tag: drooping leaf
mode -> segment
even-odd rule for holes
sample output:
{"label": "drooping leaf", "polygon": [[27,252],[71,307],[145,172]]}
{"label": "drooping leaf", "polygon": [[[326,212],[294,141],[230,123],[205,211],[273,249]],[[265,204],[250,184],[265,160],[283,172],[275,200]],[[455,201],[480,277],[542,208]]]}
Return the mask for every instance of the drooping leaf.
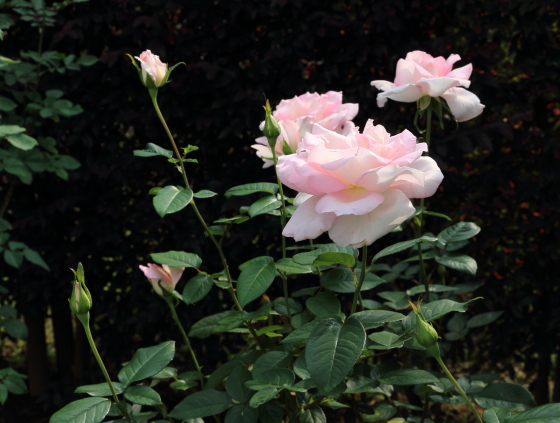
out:
{"label": "drooping leaf", "polygon": [[278,190],[278,186],[277,184],[261,182],[262,183],[254,183],[246,184],[234,187],[227,190],[224,195],[227,197],[234,196],[241,196],[251,194],[257,192],[266,192],[272,194],[276,194]]}
{"label": "drooping leaf", "polygon": [[365,331],[361,323],[355,319],[348,319],[343,325],[336,318],[328,318],[315,327],[309,338],[305,352],[307,367],[312,380],[326,392],[330,391],[341,382],[352,368],[364,348],[366,337]]}
{"label": "drooping leaf", "polygon": [[427,383],[436,383],[440,381],[433,375],[425,370],[417,369],[399,369],[387,373],[380,378],[379,377],[379,381],[386,384],[395,385],[411,385]]}
{"label": "drooping leaf", "polygon": [[453,255],[436,257],[435,261],[444,266],[473,276],[476,275],[477,268],[477,264],[475,260],[469,256],[460,254],[453,253]]}
{"label": "drooping leaf", "polygon": [[524,411],[537,406],[530,392],[525,387],[516,384],[500,382],[495,382],[488,385],[480,392],[474,398],[479,405],[484,408],[497,407],[513,411]]}
{"label": "drooping leaf", "polygon": [[193,304],[205,297],[210,291],[214,283],[212,277],[205,273],[200,273],[188,281],[183,290],[182,296],[186,304]]}
{"label": "drooping leaf", "polygon": [[461,241],[464,240],[469,239],[478,234],[481,230],[479,226],[472,222],[458,222],[450,227],[445,229],[437,235],[439,241],[444,244]]}
{"label": "drooping leaf", "polygon": [[22,133],[8,135],[6,135],[6,138],[13,146],[22,150],[29,150],[33,148],[38,145],[37,141],[33,138],[27,135]]}
{"label": "drooping leaf", "polygon": [[[91,385],[85,385],[77,388],[74,392],[78,394],[83,393],[96,397],[101,397],[108,396],[112,395],[112,393],[107,382]],[[118,382],[112,382],[114,388],[116,393],[119,394],[123,392],[124,388],[122,384]]]}
{"label": "drooping leaf", "polygon": [[425,236],[413,240],[401,242],[388,247],[382,250],[374,256],[373,261],[374,262],[383,257],[394,254],[401,251],[411,248],[417,245],[418,243],[426,241],[429,242],[436,242],[438,239],[431,237]]}
{"label": "drooping leaf", "polygon": [[200,418],[219,414],[226,410],[232,403],[231,397],[225,392],[212,389],[205,389],[205,390],[194,393],[181,401],[169,414],[170,417],[184,420],[189,419]]}
{"label": "drooping leaf", "polygon": [[250,217],[254,217],[259,215],[264,214],[277,209],[281,206],[281,201],[274,196],[268,196],[260,199],[253,203],[249,208],[248,213]]}
{"label": "drooping leaf", "polygon": [[71,402],[51,416],[49,423],[98,423],[102,421],[109,411],[111,403],[108,399],[92,397],[94,398],[87,398]]}
{"label": "drooping leaf", "polygon": [[268,263],[258,261],[250,264],[250,265],[243,269],[238,279],[237,286],[237,295],[242,307],[251,301],[257,298],[265,292],[272,283],[276,275],[276,265],[272,261]]}
{"label": "drooping leaf", "polygon": [[472,328],[482,326],[490,323],[498,319],[503,313],[503,311],[496,311],[490,312],[482,313],[469,319],[467,323],[467,328]]}
{"label": "drooping leaf", "polygon": [[130,386],[124,394],[125,398],[132,403],[137,404],[149,406],[153,406],[161,404],[161,398],[159,394],[154,390],[147,386],[143,386],[140,385],[136,386]]}
{"label": "drooping leaf", "polygon": [[153,204],[156,211],[162,218],[167,214],[175,213],[181,210],[189,204],[193,197],[192,189],[173,186],[166,186],[157,192],[153,199]]}
{"label": "drooping leaf", "polygon": [[203,339],[213,334],[215,329],[217,326],[219,321],[232,312],[228,311],[223,312],[212,315],[205,317],[194,324],[191,328],[188,334],[189,337],[195,337]]}
{"label": "drooping leaf", "polygon": [[202,261],[200,257],[196,254],[188,253],[180,251],[169,251],[164,253],[154,253],[150,254],[151,258],[158,264],[165,264],[171,267],[177,267],[196,268],[200,267]]}
{"label": "drooping leaf", "polygon": [[175,354],[175,341],[168,341],[158,345],[146,348],[138,349],[132,358],[121,370],[118,375],[119,381],[127,388],[133,382],[145,379],[158,373],[172,360]]}

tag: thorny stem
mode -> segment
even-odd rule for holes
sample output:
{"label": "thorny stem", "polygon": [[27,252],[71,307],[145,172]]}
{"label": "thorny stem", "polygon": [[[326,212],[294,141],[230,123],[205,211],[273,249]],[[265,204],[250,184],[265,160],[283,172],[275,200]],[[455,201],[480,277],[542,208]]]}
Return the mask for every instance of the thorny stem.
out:
{"label": "thorny stem", "polygon": [[[274,148],[272,148],[273,159],[275,168],[277,182],[281,199],[281,226],[283,231],[286,224],[287,212],[285,202],[285,198],[283,190],[283,186],[277,174],[276,167],[278,160],[277,154]],[[292,316],[289,301],[289,296],[287,280],[287,276],[282,272],[280,272],[281,277],[283,281],[283,285],[284,295],[288,317],[291,323]],[[284,260],[287,257],[286,246],[286,239],[281,233],[282,251],[282,256]]]}
{"label": "thorny stem", "polygon": [[95,343],[93,339],[89,325],[89,312],[86,316],[78,316],[78,318],[81,322],[83,326],[91,349],[106,380],[108,384],[115,402],[115,404],[129,423],[133,423],[133,422],[126,409],[126,403],[124,404],[119,401],[118,397],[111,380],[97,349]]}
{"label": "thorny stem", "polygon": [[450,380],[466,402],[470,409],[473,414],[476,418],[479,423],[483,423],[481,418],[475,409],[472,403],[469,399],[464,391],[449,371],[441,358],[442,357],[435,357],[444,372],[448,378]]}
{"label": "thorny stem", "polygon": [[188,337],[180,321],[176,312],[175,306],[173,303],[174,299],[171,295],[164,298],[169,306],[172,314],[172,316],[178,326],[188,348],[194,363],[201,382],[201,386],[204,390],[204,377],[201,366],[199,364],[194,351],[192,347]]}
{"label": "thorny stem", "polygon": [[362,246],[362,262],[359,282],[356,288],[353,299],[351,311],[350,315],[354,314],[356,310],[357,303],[360,296],[362,286],[366,275],[367,255],[367,245]]}
{"label": "thorny stem", "polygon": [[[215,246],[222,262],[229,285],[228,290],[238,310],[243,311],[243,309],[233,289],[233,280],[230,273],[228,264],[220,244],[209,230],[208,226],[199,211],[193,198],[190,203],[199,221]],[[178,149],[173,136],[159,108],[157,101],[157,96],[158,88],[148,90],[156,112],[167,134],[179,163],[185,186],[185,188],[190,188],[187,177],[182,156]],[[251,322],[247,320],[246,324],[251,334],[263,352],[266,350],[264,345],[259,339],[255,331]]]}

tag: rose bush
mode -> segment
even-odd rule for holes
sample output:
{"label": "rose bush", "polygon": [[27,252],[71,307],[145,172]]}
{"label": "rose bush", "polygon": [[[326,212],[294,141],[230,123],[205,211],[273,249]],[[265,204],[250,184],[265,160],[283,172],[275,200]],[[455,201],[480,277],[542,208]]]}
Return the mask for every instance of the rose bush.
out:
{"label": "rose bush", "polygon": [[171,267],[167,265],[160,266],[148,262],[147,267],[140,265],[139,268],[149,280],[157,294],[163,295],[163,293],[159,283],[161,280],[161,286],[169,292],[173,292],[176,285],[179,280],[180,279],[185,268],[183,267]]}
{"label": "rose bush", "polygon": [[[346,123],[352,120],[358,112],[359,104],[348,103],[342,104],[342,92],[329,91],[325,94],[307,93],[288,100],[282,100],[272,114],[281,126],[281,135],[277,138],[276,149],[278,155],[293,154],[304,135],[312,129],[313,125],[317,124],[325,128],[338,133],[344,133],[347,129]],[[265,136],[256,139],[257,144],[251,146],[257,151],[257,155],[263,159],[265,168],[273,165],[271,149]],[[260,130],[264,129],[264,122],[261,122]]]}
{"label": "rose bush", "polygon": [[453,54],[446,59],[442,57],[434,57],[422,51],[414,51],[407,54],[406,59],[400,59],[397,64],[396,74],[394,82],[379,80],[372,81],[371,84],[382,91],[377,97],[378,106],[383,108],[388,98],[401,102],[414,102],[425,96],[444,98],[457,121],[461,122],[469,120],[479,115],[484,107],[477,96],[464,88],[470,87],[470,78],[472,71],[472,63],[453,70],[453,64],[461,59],[459,55]]}
{"label": "rose bush", "polygon": [[318,125],[314,126],[312,132],[305,135],[295,155],[280,156],[277,168],[279,179],[287,186],[300,192],[296,202],[299,206],[284,229],[283,234],[296,240],[314,239],[327,230],[331,239],[339,246],[352,246],[356,248],[373,243],[377,239],[390,232],[412,215],[415,210],[409,199],[432,196],[443,179],[443,175],[434,160],[428,157],[421,157],[428,146],[424,143],[416,143],[416,137],[406,130],[396,136],[390,136],[382,125],[374,125],[369,119],[361,135],[351,123],[348,134],[342,135]]}

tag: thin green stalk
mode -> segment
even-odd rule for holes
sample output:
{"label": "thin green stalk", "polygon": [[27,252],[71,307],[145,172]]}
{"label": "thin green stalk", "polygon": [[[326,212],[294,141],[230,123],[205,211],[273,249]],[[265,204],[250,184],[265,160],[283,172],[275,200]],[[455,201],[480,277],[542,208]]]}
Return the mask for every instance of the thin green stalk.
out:
{"label": "thin green stalk", "polygon": [[350,315],[354,314],[356,310],[357,303],[360,296],[362,286],[366,275],[367,257],[367,245],[362,246],[362,262],[359,282],[356,289],[353,299],[351,311]]}
{"label": "thin green stalk", "polygon": [[[281,199],[281,224],[282,232],[286,224],[287,212],[284,195],[282,182],[280,180],[276,171],[276,168],[278,160],[277,154],[274,148],[272,148],[273,159],[276,175],[277,182]],[[292,316],[289,301],[289,294],[287,280],[287,276],[283,272],[279,272],[283,281],[283,286],[285,302],[287,311],[288,317],[291,323]],[[284,260],[287,256],[286,243],[286,239],[281,233],[282,251],[282,256]]]}
{"label": "thin green stalk", "polygon": [[[119,400],[111,380],[97,349],[95,343],[93,339],[89,325],[89,312],[86,316],[78,316],[83,326],[91,349],[106,380],[108,384],[115,402],[115,404],[129,423],[133,423],[133,422],[126,409],[126,404],[123,405]],[[83,321],[82,317],[85,317]]]}
{"label": "thin green stalk", "polygon": [[435,357],[444,372],[448,378],[450,380],[466,402],[470,409],[473,414],[476,418],[479,423],[483,423],[481,418],[475,409],[472,403],[469,399],[464,391],[455,379],[446,366],[441,358],[442,357]]}
{"label": "thin green stalk", "polygon": [[170,297],[165,297],[165,299],[170,308],[173,318],[178,326],[191,355],[201,382],[201,386],[204,390],[204,374],[202,373],[202,369],[198,362],[194,351],[192,347],[189,339],[180,321],[176,312],[175,306],[173,303],[174,300],[172,296],[168,296]]}
{"label": "thin green stalk", "polygon": [[[239,302],[237,297],[233,289],[233,280],[230,273],[228,264],[220,244],[210,231],[204,219],[199,211],[193,198],[190,203],[199,221],[215,246],[222,262],[230,287],[228,290],[238,310],[243,311],[243,308]],[[190,188],[184,165],[184,162],[176,144],[173,136],[167,125],[165,120],[159,108],[157,101],[157,88],[148,90],[156,112],[169,138],[176,156],[178,160],[185,185],[185,188]],[[265,351],[266,349],[263,343],[258,338],[250,320],[246,324],[251,334],[254,338],[261,349]]]}

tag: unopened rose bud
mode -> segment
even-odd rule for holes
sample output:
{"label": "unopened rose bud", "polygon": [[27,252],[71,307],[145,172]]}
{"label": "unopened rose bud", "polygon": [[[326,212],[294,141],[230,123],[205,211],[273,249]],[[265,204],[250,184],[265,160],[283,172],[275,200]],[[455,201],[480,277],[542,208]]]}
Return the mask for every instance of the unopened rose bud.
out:
{"label": "unopened rose bud", "polygon": [[81,263],[80,262],[77,271],[72,270],[74,274],[73,290],[69,303],[71,311],[79,317],[82,316],[87,315],[91,309],[92,305],[92,298],[90,293],[85,284],[84,273]]}
{"label": "unopened rose bud", "polygon": [[277,140],[281,133],[281,129],[279,124],[276,119],[272,116],[272,112],[268,99],[265,106],[265,122],[264,126],[263,131],[264,136],[266,137],[271,148],[274,150]]}
{"label": "unopened rose bud", "polygon": [[440,352],[438,342],[437,342],[439,337],[437,332],[434,328],[431,323],[427,322],[421,311],[420,302],[418,303],[418,307],[413,304],[414,303],[409,302],[411,305],[416,316],[416,336],[418,343],[428,351],[435,357],[440,357]]}

